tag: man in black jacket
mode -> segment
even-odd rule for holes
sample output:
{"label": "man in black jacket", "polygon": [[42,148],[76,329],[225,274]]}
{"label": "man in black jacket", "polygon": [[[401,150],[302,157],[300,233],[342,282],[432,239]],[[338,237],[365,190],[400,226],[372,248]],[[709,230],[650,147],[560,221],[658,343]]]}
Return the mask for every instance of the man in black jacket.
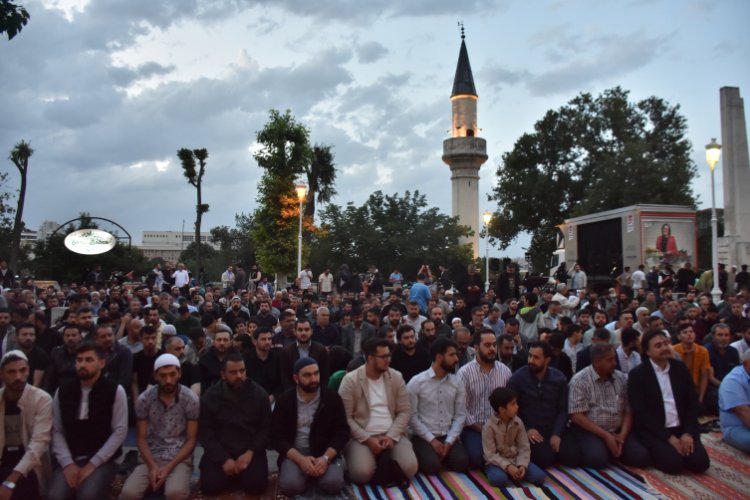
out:
{"label": "man in black jacket", "polygon": [[630,372],[628,378],[628,395],[634,422],[634,430],[639,440],[649,452],[655,467],[669,474],[678,474],[685,468],[696,473],[701,473],[708,469],[710,462],[708,455],[700,440],[699,426],[697,421],[699,405],[697,396],[690,373],[683,362],[672,359],[671,342],[662,330],[650,330],[643,336],[642,345],[649,360],[642,363]]}
{"label": "man in black jacket", "polygon": [[200,463],[201,488],[205,495],[216,496],[231,486],[241,487],[247,494],[257,494],[265,490],[268,482],[268,465],[266,455],[266,447],[270,430],[271,412],[267,394],[262,388],[247,378],[244,360],[238,352],[230,352],[221,360],[221,382],[210,387],[201,398],[199,426],[199,440],[205,451]]}
{"label": "man in black jacket", "polygon": [[314,480],[325,495],[338,495],[344,483],[343,470],[338,457],[349,439],[350,431],[342,401],[337,392],[321,386],[319,366],[313,358],[304,357],[295,362],[293,378],[297,386],[283,393],[277,401],[273,413],[271,433],[273,447],[278,451],[280,464],[279,487],[282,493],[290,497],[304,494],[309,480]]}
{"label": "man in black jacket", "polygon": [[295,382],[293,378],[295,364],[300,358],[309,357],[315,359],[319,367],[321,383],[326,387],[329,375],[328,366],[328,352],[325,346],[317,342],[312,340],[312,327],[310,321],[306,318],[297,320],[294,327],[295,343],[288,345],[281,349],[279,356],[279,364],[281,372],[281,381],[284,389],[289,389],[295,386]]}

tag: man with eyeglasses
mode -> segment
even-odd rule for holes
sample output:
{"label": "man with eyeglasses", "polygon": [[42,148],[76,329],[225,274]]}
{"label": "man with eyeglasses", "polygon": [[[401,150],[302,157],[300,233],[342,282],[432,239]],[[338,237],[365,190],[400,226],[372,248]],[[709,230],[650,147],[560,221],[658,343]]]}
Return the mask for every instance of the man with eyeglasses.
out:
{"label": "man with eyeglasses", "polygon": [[344,455],[349,468],[349,477],[354,482],[360,484],[369,482],[376,473],[376,462],[383,463],[381,454],[386,453],[397,463],[406,478],[411,478],[416,474],[418,466],[417,459],[406,433],[410,417],[410,401],[403,378],[399,372],[390,368],[391,354],[387,339],[372,338],[364,342],[363,351],[366,361],[365,365],[347,374],[343,379],[339,390],[344,406],[352,437],[344,450]]}
{"label": "man with eyeglasses", "polygon": [[507,385],[516,392],[519,409],[519,416],[524,423],[531,446],[531,462],[544,469],[550,467],[557,461],[564,466],[578,467],[579,459],[576,446],[571,446],[571,438],[565,431],[568,418],[568,380],[562,372],[549,366],[552,354],[549,344],[536,341],[529,344],[527,364],[514,372]]}

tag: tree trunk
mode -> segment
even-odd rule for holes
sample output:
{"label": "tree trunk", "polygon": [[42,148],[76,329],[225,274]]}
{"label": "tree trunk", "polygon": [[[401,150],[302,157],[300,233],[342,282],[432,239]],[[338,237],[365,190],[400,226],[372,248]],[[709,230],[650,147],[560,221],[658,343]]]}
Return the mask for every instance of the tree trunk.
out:
{"label": "tree trunk", "polygon": [[23,221],[22,221],[25,198],[27,174],[27,162],[23,165],[17,165],[18,168],[21,175],[21,182],[12,236],[9,269],[14,273],[18,273],[17,265],[20,248],[20,244],[23,227]]}
{"label": "tree trunk", "polygon": [[200,286],[200,279],[202,266],[201,255],[201,247],[200,249],[201,242],[200,238],[202,217],[202,201],[201,184],[199,180],[197,184],[197,201],[196,214],[195,233],[196,265],[198,269],[194,271],[197,277],[196,281]]}

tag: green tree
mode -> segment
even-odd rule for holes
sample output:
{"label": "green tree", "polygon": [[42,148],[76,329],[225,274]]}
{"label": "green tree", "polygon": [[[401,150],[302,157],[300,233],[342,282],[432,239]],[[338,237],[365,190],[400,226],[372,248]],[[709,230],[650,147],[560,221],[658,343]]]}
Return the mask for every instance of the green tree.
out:
{"label": "green tree", "polygon": [[[201,242],[199,246],[195,242],[191,242],[180,254],[180,262],[184,263],[187,269],[190,270],[192,276],[198,283],[202,278],[209,282],[214,281],[218,281],[218,278],[225,269],[226,263],[222,263],[219,258],[219,254],[210,244]],[[200,254],[201,262],[201,266],[198,266],[198,254]],[[203,269],[204,275],[201,277],[201,269]]]}
{"label": "green tree", "polygon": [[14,272],[17,272],[17,267],[21,240],[21,236],[24,226],[22,218],[24,208],[27,185],[27,178],[29,163],[29,158],[33,155],[34,151],[27,142],[22,140],[14,146],[10,153],[9,158],[19,171],[20,177],[20,187],[19,189],[11,242],[9,266]]}
{"label": "green tree", "polygon": [[[197,197],[195,231],[195,242],[201,242],[200,238],[202,218],[203,214],[208,212],[210,205],[202,203],[202,181],[205,173],[206,161],[208,157],[208,153],[206,149],[198,149],[192,150],[185,148],[181,148],[177,153],[178,158],[180,159],[183,170],[183,174],[190,184],[196,188]],[[195,258],[196,268],[192,268],[199,274],[203,266],[202,267],[201,252],[201,244],[195,247]],[[196,159],[198,163],[196,171]]]}
{"label": "green tree", "polygon": [[241,213],[235,215],[235,227],[231,228],[227,226],[220,226],[210,229],[212,240],[220,246],[220,256],[224,267],[229,263],[241,263],[247,270],[255,261],[255,249],[250,238],[250,232],[253,226],[253,219],[252,215]]}
{"label": "green tree", "polygon": [[[312,153],[309,142],[309,131],[296,121],[289,110],[283,115],[277,110],[271,110],[269,122],[257,134],[257,141],[262,147],[254,156],[255,160],[264,171],[257,188],[258,207],[253,215],[255,223],[250,234],[256,249],[258,260],[264,271],[271,273],[287,273],[295,269],[299,210],[298,202],[294,189],[294,182],[303,173],[310,162]],[[311,221],[308,217],[305,222],[311,228]]]}
{"label": "green tree", "polygon": [[550,110],[534,125],[534,132],[523,134],[516,142],[512,151],[505,153],[497,171],[498,181],[491,199],[498,201],[498,210],[492,220],[490,234],[504,250],[522,231],[532,234],[529,250],[535,269],[545,269],[548,257],[555,248],[555,226],[568,218],[640,203],[695,205],[695,199],[690,183],[698,170],[690,157],[691,145],[686,136],[687,124],[677,105],[673,106],[659,97],[650,97],[635,103],[629,101],[627,91],[615,86],[596,97],[584,92],[557,110]]}
{"label": "green tree", "polygon": [[14,4],[11,0],[0,0],[0,34],[6,33],[9,40],[15,37],[29,21],[30,17],[29,13],[23,6]]}
{"label": "green tree", "polygon": [[398,268],[409,279],[415,279],[417,271],[422,264],[428,264],[437,271],[437,265],[444,265],[452,271],[452,276],[456,277],[465,272],[466,266],[472,259],[471,246],[458,244],[459,237],[468,235],[468,228],[458,224],[457,219],[440,213],[437,208],[428,208],[425,196],[416,191],[412,194],[407,190],[402,198],[397,194],[390,196],[376,190],[361,207],[350,203],[344,208],[330,204],[320,213],[321,225],[318,240],[313,246],[310,259],[314,268],[321,269],[328,267],[336,271],[345,262],[354,271],[365,271],[368,265],[376,265],[386,278],[394,268]]}
{"label": "green tree", "polygon": [[305,208],[305,216],[314,221],[316,207],[316,203],[328,203],[332,197],[336,195],[336,191],[334,187],[336,175],[336,171],[334,163],[334,156],[331,146],[316,144],[312,149],[312,155],[311,160],[305,168],[305,174],[308,185],[308,190]]}

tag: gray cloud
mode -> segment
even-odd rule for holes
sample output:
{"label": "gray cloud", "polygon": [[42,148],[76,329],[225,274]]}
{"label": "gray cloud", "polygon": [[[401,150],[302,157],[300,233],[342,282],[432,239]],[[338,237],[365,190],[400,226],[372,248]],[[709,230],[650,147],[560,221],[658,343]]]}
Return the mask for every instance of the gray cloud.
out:
{"label": "gray cloud", "polygon": [[374,62],[379,60],[388,54],[388,50],[379,42],[371,41],[362,44],[357,47],[356,50],[359,62],[365,64]]}

